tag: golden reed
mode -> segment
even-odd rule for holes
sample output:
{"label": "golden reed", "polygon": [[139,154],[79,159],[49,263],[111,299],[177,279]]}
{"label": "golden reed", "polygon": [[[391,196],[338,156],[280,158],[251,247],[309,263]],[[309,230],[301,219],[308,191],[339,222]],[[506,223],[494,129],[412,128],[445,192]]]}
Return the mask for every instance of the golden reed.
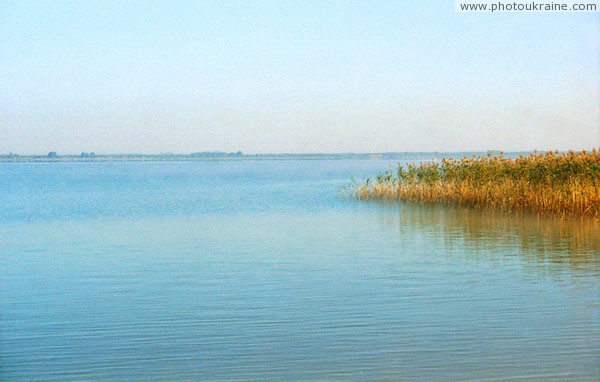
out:
{"label": "golden reed", "polygon": [[374,181],[368,180],[355,191],[355,197],[363,199],[403,200],[417,202],[449,203],[480,208],[490,208],[515,211],[530,211],[546,214],[555,214],[563,216],[588,216],[600,220],[600,152],[594,149],[590,152],[570,152],[564,153],[555,152],[539,153],[535,152],[528,156],[520,156],[514,159],[492,155],[458,159],[453,158],[443,159],[439,162],[426,162],[419,165],[409,164],[405,167],[399,165],[396,172],[390,171],[378,175]]}

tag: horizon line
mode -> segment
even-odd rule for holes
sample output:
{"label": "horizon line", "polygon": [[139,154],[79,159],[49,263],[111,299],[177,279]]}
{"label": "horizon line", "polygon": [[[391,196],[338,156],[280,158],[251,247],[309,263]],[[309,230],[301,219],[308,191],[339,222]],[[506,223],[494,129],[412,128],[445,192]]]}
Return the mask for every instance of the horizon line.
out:
{"label": "horizon line", "polygon": [[125,156],[130,157],[137,156],[156,157],[179,156],[183,157],[204,156],[279,156],[293,155],[300,156],[345,155],[367,155],[400,154],[443,154],[466,153],[518,153],[551,152],[587,151],[598,150],[597,146],[587,149],[568,149],[564,150],[554,149],[505,150],[499,149],[469,150],[425,150],[403,151],[356,151],[324,152],[265,152],[261,153],[236,151],[221,151],[217,150],[209,151],[197,151],[184,153],[180,152],[163,152],[159,153],[127,152],[99,153],[92,151],[87,152],[83,151],[78,153],[68,152],[63,154],[53,150],[45,153],[33,153],[21,154],[14,152],[0,153],[0,157],[86,157],[90,156],[101,157],[114,157]]}

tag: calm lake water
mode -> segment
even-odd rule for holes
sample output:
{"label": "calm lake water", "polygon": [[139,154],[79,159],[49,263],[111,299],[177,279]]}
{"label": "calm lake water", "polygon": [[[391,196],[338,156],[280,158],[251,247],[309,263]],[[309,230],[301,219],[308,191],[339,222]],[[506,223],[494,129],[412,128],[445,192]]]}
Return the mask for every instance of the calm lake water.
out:
{"label": "calm lake water", "polygon": [[599,381],[600,372],[600,228],[598,224],[439,207],[354,201],[340,196],[340,190],[352,177],[361,178],[389,169],[388,161],[278,161],[0,164],[0,381],[136,380],[251,380],[530,381]]}

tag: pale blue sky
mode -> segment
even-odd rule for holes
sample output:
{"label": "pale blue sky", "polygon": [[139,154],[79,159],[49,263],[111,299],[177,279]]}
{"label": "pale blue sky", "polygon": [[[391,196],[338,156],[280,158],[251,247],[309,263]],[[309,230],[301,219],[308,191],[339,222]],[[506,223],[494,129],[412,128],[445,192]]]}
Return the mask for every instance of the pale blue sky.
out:
{"label": "pale blue sky", "polygon": [[600,13],[514,13],[510,14],[454,13],[454,1],[215,1],[207,2],[93,1],[77,2],[0,1],[0,153],[77,153],[88,150],[98,153],[142,152],[146,153],[211,151],[278,152],[340,152],[568,149],[587,149],[600,146]]}

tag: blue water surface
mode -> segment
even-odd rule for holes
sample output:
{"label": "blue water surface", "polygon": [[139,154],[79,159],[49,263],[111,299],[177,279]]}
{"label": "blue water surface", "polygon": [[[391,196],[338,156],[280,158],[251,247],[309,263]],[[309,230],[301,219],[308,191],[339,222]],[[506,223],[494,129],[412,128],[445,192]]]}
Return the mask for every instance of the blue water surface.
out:
{"label": "blue water surface", "polygon": [[289,161],[109,162],[89,163],[0,163],[0,381],[160,380],[263,381],[269,380],[512,381],[597,381],[600,373],[600,231],[597,223],[526,215],[518,216],[449,207],[357,201],[346,196],[344,185],[389,169],[392,162],[359,160]]}

